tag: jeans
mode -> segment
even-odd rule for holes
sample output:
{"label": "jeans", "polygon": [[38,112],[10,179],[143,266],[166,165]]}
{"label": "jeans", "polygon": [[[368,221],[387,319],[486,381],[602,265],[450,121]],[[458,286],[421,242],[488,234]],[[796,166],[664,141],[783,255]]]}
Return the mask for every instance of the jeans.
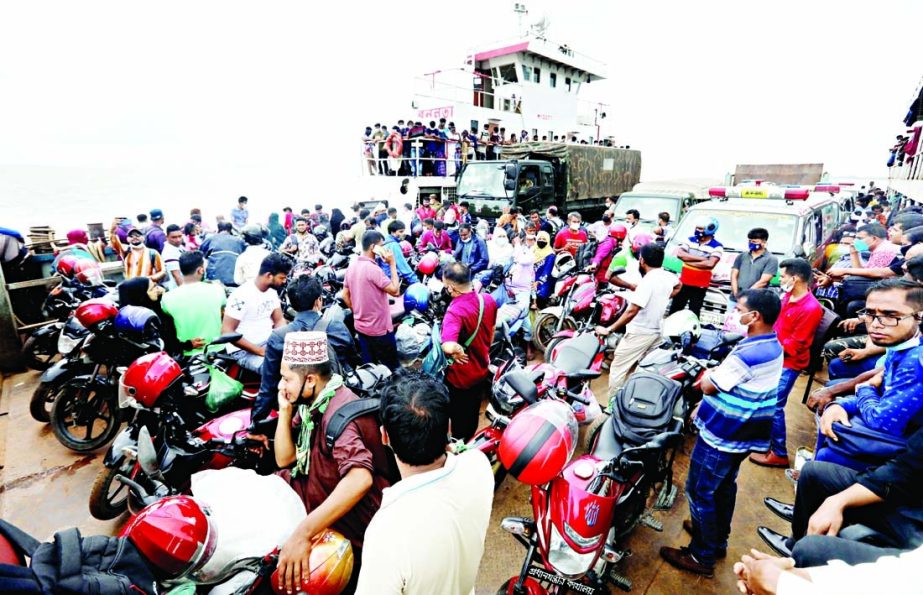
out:
{"label": "jeans", "polygon": [[[243,349],[240,349],[229,354],[231,356],[235,358],[241,367],[252,372],[260,373],[264,358],[263,356],[254,354]],[[265,347],[266,342],[256,345],[259,347]]]}
{"label": "jeans", "polygon": [[788,397],[801,371],[783,368],[779,384],[777,390],[777,403],[772,425],[770,444],[770,451],[778,456],[787,457],[785,408]]}
{"label": "jeans", "polygon": [[872,356],[856,361],[844,361],[838,357],[831,360],[828,366],[828,376],[830,380],[843,379],[851,379],[875,368],[880,356]]}
{"label": "jeans", "polygon": [[[844,490],[855,484],[859,472],[840,465],[829,463],[812,461],[805,464],[800,473],[792,523],[792,538],[795,542],[793,551],[797,566],[803,567],[799,555],[812,566],[821,565],[832,559],[842,559],[851,564],[873,561],[882,555],[888,555],[892,550],[872,546],[856,547],[862,545],[856,542],[840,543],[827,539],[819,549],[813,539],[799,547],[805,536],[810,518],[827,498]],[[859,523],[882,534],[901,549],[913,549],[923,544],[923,518],[919,513],[919,507],[907,506],[896,506],[886,502],[848,509],[844,512],[844,526]]]}
{"label": "jeans", "polygon": [[806,536],[798,541],[792,550],[792,556],[798,568],[806,568],[826,565],[830,560],[840,560],[850,565],[873,562],[883,556],[897,556],[905,551],[895,548],[881,547],[862,542],[836,537],[816,535]]}
{"label": "jeans", "polygon": [[673,299],[669,312],[670,315],[683,309],[688,305],[688,309],[699,316],[702,308],[707,291],[707,288],[701,288],[684,285]]}
{"label": "jeans", "polygon": [[395,371],[399,366],[395,334],[393,331],[384,335],[378,336],[367,336],[360,332],[357,332],[360,353],[363,363],[379,363],[388,367],[391,371]]}
{"label": "jeans", "polygon": [[736,480],[740,465],[749,453],[727,453],[714,448],[699,437],[692,452],[686,486],[686,493],[689,504],[693,528],[689,550],[698,562],[706,566],[714,566],[717,553],[727,550],[732,518],[736,501],[737,487]]}

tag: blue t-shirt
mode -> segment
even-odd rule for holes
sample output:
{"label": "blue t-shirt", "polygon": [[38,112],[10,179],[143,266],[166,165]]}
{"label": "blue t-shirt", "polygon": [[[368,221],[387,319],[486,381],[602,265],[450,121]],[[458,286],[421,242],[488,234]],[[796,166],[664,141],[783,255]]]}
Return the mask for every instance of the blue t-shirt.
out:
{"label": "blue t-shirt", "polygon": [[731,453],[764,452],[769,450],[770,433],[777,402],[777,390],[783,366],[783,349],[774,333],[744,339],[708,377],[716,387],[719,393],[704,397],[695,420],[701,439],[717,450]]}

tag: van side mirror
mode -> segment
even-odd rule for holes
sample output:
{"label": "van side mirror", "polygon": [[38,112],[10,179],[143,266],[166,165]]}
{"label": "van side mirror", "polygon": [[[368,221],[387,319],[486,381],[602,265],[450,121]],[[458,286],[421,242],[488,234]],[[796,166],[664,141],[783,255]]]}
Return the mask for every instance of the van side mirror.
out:
{"label": "van side mirror", "polygon": [[511,180],[515,181],[518,176],[518,166],[514,163],[509,163],[504,166],[504,174],[506,180]]}

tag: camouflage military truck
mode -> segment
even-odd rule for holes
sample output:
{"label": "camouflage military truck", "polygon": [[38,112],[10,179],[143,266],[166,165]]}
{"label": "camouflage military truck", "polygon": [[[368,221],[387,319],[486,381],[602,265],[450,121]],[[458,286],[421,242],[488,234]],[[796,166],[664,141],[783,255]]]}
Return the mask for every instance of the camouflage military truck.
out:
{"label": "camouflage military truck", "polygon": [[470,161],[463,167],[457,185],[456,194],[459,201],[467,201],[473,214],[491,219],[498,217],[505,206],[517,206],[525,212],[535,209],[542,211],[549,206],[556,205],[563,213],[580,210],[585,220],[593,220],[602,215],[604,198],[631,190],[640,179],[641,151],[589,145],[578,145],[543,142],[531,142],[503,147],[503,161]]}

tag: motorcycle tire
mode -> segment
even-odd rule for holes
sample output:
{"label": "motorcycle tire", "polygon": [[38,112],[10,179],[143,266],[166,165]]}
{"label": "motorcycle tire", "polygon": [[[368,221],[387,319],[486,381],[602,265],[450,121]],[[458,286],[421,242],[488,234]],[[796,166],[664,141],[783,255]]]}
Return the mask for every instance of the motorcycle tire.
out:
{"label": "motorcycle tire", "polygon": [[557,330],[557,325],[560,318],[554,314],[547,313],[538,315],[535,321],[532,333],[533,335],[532,341],[534,346],[539,352],[544,353]]}
{"label": "motorcycle tire", "polygon": [[104,467],[97,476],[92,487],[89,502],[89,509],[92,516],[100,520],[110,520],[118,517],[128,509],[128,502],[131,492],[130,487],[115,480],[117,475],[122,475],[130,478],[136,462],[123,458],[121,464],[112,468]]}
{"label": "motorcycle tire", "polygon": [[34,370],[41,371],[47,370],[60,356],[57,347],[57,341],[55,336],[54,344],[44,345],[42,341],[37,340],[35,336],[30,336],[23,345],[21,351],[21,360],[24,365]]}
{"label": "motorcycle tire", "polygon": [[34,420],[43,423],[48,423],[55,398],[59,389],[59,383],[39,383],[32,395],[29,408],[30,413]]}
{"label": "motorcycle tire", "polygon": [[87,452],[95,450],[110,442],[115,436],[121,424],[121,417],[115,389],[106,383],[105,379],[101,378],[94,382],[68,382],[63,385],[57,395],[51,410],[50,423],[55,437],[66,447],[77,452]]}
{"label": "motorcycle tire", "polygon": [[596,444],[600,429],[605,422],[609,419],[610,415],[604,411],[603,414],[597,416],[590,424],[586,426],[583,441],[581,445],[586,453],[591,453]]}

